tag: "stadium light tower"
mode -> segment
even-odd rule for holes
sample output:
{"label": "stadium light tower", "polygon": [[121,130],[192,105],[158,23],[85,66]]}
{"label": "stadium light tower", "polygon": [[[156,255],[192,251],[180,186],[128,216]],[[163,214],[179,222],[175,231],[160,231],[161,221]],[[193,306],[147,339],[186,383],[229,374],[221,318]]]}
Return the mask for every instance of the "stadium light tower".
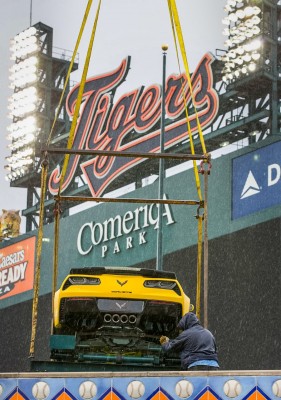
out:
{"label": "stadium light tower", "polygon": [[222,21],[225,27],[223,32],[226,36],[225,44],[226,48],[221,58],[223,64],[222,73],[222,79],[226,88],[226,93],[224,97],[232,101],[233,107],[228,100],[228,104],[230,115],[229,120],[232,130],[238,138],[248,138],[249,144],[280,133],[279,111],[280,105],[280,86],[279,82],[281,75],[281,0],[227,0],[225,8],[226,16]]}
{"label": "stadium light tower", "polygon": [[[39,196],[36,188],[40,188],[41,154],[41,149],[46,144],[57,110],[70,63],[71,56],[63,50],[53,49],[53,28],[39,22],[18,34],[11,40],[11,59],[15,62],[10,70],[10,80],[13,93],[9,100],[9,116],[12,121],[8,128],[8,135],[10,154],[7,158],[6,168],[8,172],[6,177],[12,187],[22,187],[27,189],[27,208],[24,214],[27,218],[26,227],[27,231],[37,228],[36,218],[38,210]],[[52,136],[59,142],[69,130],[69,119],[65,109],[65,101],[63,101],[61,111]],[[78,62],[74,62],[72,72],[78,68]],[[65,94],[69,92],[69,82]],[[58,57],[53,55],[57,55],[54,50],[58,52]]]}
{"label": "stadium light tower", "polygon": [[269,31],[265,26],[264,21],[265,14],[264,9],[264,3],[253,1],[246,1],[228,0],[225,9],[228,13],[228,16],[224,18],[223,23],[227,25],[223,32],[227,37],[225,44],[228,49],[223,58],[224,64],[223,79],[226,83],[230,83],[242,77],[246,76],[268,64],[267,53],[265,48],[266,44],[263,38],[263,34],[268,35]]}
{"label": "stadium light tower", "polygon": [[38,127],[34,113],[37,107],[39,100],[39,95],[37,87],[38,75],[38,58],[39,46],[37,34],[37,30],[34,26],[19,34],[13,39],[11,48],[12,54],[11,58],[16,62],[11,68],[10,71],[11,88],[15,91],[9,100],[9,115],[13,122],[8,128],[9,133],[8,137],[11,141],[8,147],[11,149],[11,155],[7,158],[8,164],[6,168],[9,170],[7,177],[9,181],[15,181],[20,177],[25,175],[34,168],[35,161],[34,146],[35,140],[38,135]]}

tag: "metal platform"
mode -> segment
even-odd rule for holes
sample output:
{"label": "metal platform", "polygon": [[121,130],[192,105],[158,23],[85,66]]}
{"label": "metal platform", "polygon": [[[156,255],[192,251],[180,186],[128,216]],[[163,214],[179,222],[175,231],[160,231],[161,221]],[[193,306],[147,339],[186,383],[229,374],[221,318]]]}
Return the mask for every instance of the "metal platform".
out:
{"label": "metal platform", "polygon": [[124,372],[128,371],[132,372],[147,371],[179,371],[180,369],[179,364],[164,366],[165,365],[142,364],[144,365],[131,363],[123,364],[125,363],[120,364],[111,362],[105,363],[79,362],[62,361],[42,360],[30,360],[30,371],[33,372],[98,372],[105,371]]}

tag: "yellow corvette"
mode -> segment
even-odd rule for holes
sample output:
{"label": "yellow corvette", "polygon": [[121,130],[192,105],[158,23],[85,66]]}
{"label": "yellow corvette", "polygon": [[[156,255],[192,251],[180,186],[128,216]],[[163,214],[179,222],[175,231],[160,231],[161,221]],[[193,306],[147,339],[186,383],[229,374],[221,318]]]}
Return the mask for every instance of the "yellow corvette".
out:
{"label": "yellow corvette", "polygon": [[[158,354],[161,350],[159,346],[159,336],[164,335],[172,337],[177,333],[177,325],[181,317],[190,310],[190,300],[185,294],[174,273],[149,269],[143,269],[119,267],[73,268],[55,295],[54,304],[54,317],[52,349],[52,358],[62,358],[69,353],[65,347],[70,347],[71,355],[81,360],[101,361],[104,356],[108,362],[109,355],[119,360],[129,354],[143,357],[152,354],[151,345],[155,344],[154,349]],[[58,335],[64,335],[64,338],[75,337],[75,345],[64,345],[68,341],[62,338],[58,342]]]}

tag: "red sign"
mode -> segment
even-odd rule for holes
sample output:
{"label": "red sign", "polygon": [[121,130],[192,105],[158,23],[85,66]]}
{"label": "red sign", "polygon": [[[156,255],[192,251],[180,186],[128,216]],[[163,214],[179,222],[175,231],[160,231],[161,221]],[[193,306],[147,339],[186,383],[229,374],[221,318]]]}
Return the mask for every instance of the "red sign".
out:
{"label": "red sign", "polygon": [[32,237],[6,247],[0,250],[0,300],[33,289],[34,275],[34,266],[35,246],[36,238]]}
{"label": "red sign", "polygon": [[[161,86],[156,84],[146,87],[141,87],[124,94],[114,103],[115,92],[125,79],[129,70],[130,56],[122,61],[119,67],[114,71],[91,78],[85,82],[85,86],[80,114],[75,133],[72,149],[139,152],[156,153],[160,151]],[[202,129],[208,127],[217,115],[218,109],[218,95],[213,85],[213,76],[211,66],[214,60],[212,53],[207,53],[202,59],[191,77],[193,92],[193,101],[185,74],[169,76],[166,82],[165,91],[165,106],[166,116],[171,122],[166,125],[164,139],[165,149],[168,149],[183,141],[188,139],[185,105],[188,109],[191,132],[196,133],[198,129],[194,107],[196,107],[199,120]],[[115,178],[134,166],[144,161],[144,158],[131,158],[106,156],[95,156],[91,159],[79,164],[81,155],[70,155],[68,166],[61,190],[63,192],[69,185],[75,175],[76,169],[80,167],[94,197],[100,196]],[[59,166],[53,170],[49,180],[49,190],[53,195],[58,192],[61,171]],[[73,116],[79,88],[78,84],[69,94],[66,101],[66,105],[69,116]]]}

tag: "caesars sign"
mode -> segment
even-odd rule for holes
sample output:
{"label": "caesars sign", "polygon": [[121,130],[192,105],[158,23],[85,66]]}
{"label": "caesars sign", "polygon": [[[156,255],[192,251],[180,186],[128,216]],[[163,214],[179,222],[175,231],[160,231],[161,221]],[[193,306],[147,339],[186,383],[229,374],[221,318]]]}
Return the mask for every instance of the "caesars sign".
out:
{"label": "caesars sign", "polygon": [[34,266],[35,244],[36,239],[34,236],[30,238],[6,247],[0,250],[0,299],[2,299],[33,289],[34,273]]}
{"label": "caesars sign", "polygon": [[[72,150],[124,151],[135,152],[156,153],[160,151],[161,90],[161,85],[153,84],[147,87],[140,87],[124,94],[116,101],[115,94],[117,89],[124,81],[128,75],[130,64],[130,57],[126,57],[114,71],[90,78],[85,83],[80,113],[74,136]],[[198,132],[198,117],[202,130],[210,126],[217,114],[219,105],[217,92],[214,87],[212,65],[215,59],[211,53],[207,53],[201,60],[191,76],[192,94],[185,74],[172,74],[167,78],[165,88],[165,115],[169,122],[165,127],[164,144],[166,150],[188,139],[187,108],[190,131],[194,134]],[[97,155],[85,161],[80,161],[81,155],[72,154],[69,158],[68,165],[61,188],[61,193],[67,189],[76,175],[76,169],[80,168],[93,197],[101,196],[112,181],[133,167],[145,161],[145,159],[136,157],[117,157],[105,155]],[[60,186],[61,170],[58,165],[51,173],[48,186],[50,191],[53,195],[57,194]],[[80,85],[76,85],[67,97],[66,104],[67,112],[71,118],[74,114],[77,97]],[[194,110],[196,108],[197,116]]]}

